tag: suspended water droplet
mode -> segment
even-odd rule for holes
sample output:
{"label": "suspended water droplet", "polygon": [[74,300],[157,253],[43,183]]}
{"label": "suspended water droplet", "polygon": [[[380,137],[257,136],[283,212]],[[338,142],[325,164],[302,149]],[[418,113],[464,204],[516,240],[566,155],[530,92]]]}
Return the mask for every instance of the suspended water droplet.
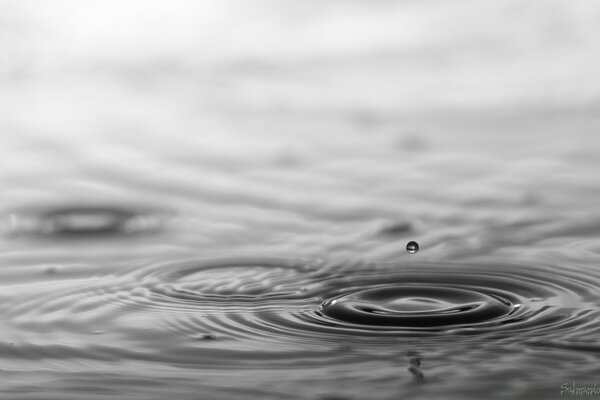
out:
{"label": "suspended water droplet", "polygon": [[418,252],[419,248],[419,246],[417,242],[415,241],[412,241],[408,242],[406,247],[407,251],[411,254]]}

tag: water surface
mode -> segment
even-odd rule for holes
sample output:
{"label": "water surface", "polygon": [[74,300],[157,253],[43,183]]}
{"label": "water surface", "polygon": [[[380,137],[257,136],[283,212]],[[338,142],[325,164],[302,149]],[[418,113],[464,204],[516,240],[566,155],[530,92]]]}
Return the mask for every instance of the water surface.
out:
{"label": "water surface", "polygon": [[[56,10],[25,11],[12,3],[3,6],[18,25],[0,22],[0,37],[16,38],[5,51],[14,61],[1,63],[0,171],[0,397],[10,399],[165,399],[398,399],[561,398],[561,384],[593,386],[600,374],[600,213],[598,209],[600,157],[595,69],[586,66],[598,59],[594,7],[572,2],[523,10],[524,21],[515,20],[512,7],[494,3],[495,14],[466,2],[422,6],[408,2],[373,7],[356,1],[346,10],[294,5],[287,12],[266,1],[253,9],[213,5],[214,18],[237,22],[241,33],[202,20],[203,12],[178,3],[165,12],[166,25],[183,27],[160,34],[148,8],[133,26],[150,35],[144,39],[123,20],[110,35],[100,28],[69,25]],[[219,50],[195,31],[200,20],[221,40]],[[367,24],[369,34],[353,35],[352,21]],[[85,22],[89,12],[72,4],[67,8]],[[407,242],[418,241],[418,252],[407,252]],[[556,26],[562,26],[562,41],[553,40]],[[86,45],[72,38],[73,29],[81,33]],[[262,47],[249,44],[244,35],[260,40]],[[477,23],[460,27],[455,17]],[[561,54],[565,75],[555,61]]]}

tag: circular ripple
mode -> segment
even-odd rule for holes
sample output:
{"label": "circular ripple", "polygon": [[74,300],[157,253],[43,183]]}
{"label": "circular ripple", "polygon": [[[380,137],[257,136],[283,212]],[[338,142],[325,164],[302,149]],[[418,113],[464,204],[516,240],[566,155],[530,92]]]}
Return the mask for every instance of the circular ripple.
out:
{"label": "circular ripple", "polygon": [[514,335],[531,338],[577,333],[586,338],[592,331],[590,321],[600,321],[600,312],[588,305],[600,299],[594,280],[578,271],[552,271],[548,268],[516,266],[484,265],[422,264],[413,266],[391,265],[327,265],[312,269],[305,264],[275,260],[194,263],[160,267],[141,281],[143,285],[153,281],[147,305],[169,311],[170,327],[179,332],[214,332],[217,336],[282,344],[289,340],[308,344],[339,340],[340,335],[346,337],[377,336],[397,339],[401,337],[434,337],[448,334],[510,337]]}
{"label": "circular ripple", "polygon": [[[332,331],[392,332],[396,335],[401,334],[437,335],[443,332],[470,335],[502,334],[510,333],[536,337],[540,335],[565,333],[586,336],[590,331],[590,320],[600,321],[600,312],[589,304],[600,302],[597,286],[598,278],[597,273],[572,270],[503,265],[482,265],[478,266],[443,264],[421,264],[413,267],[374,266],[374,271],[366,274],[364,270],[354,272],[351,279],[339,279],[328,282],[325,299],[316,311],[299,316],[303,321],[326,326]],[[578,325],[583,328],[579,331],[573,328]]]}
{"label": "circular ripple", "polygon": [[322,308],[322,313],[330,318],[365,325],[407,327],[428,327],[467,324],[476,324],[509,315],[518,306],[508,299],[496,294],[458,288],[447,287],[415,286],[399,285],[364,290],[334,298],[323,303]]}
{"label": "circular ripple", "polygon": [[182,304],[198,307],[197,303],[213,301],[274,299],[295,298],[303,298],[311,285],[315,285],[323,275],[306,263],[277,260],[246,260],[238,262],[234,261],[192,262],[175,265],[165,265],[144,276],[144,281],[149,283],[153,294],[162,296],[163,300],[172,301]]}
{"label": "circular ripple", "polygon": [[193,261],[136,268],[119,276],[99,277],[73,285],[64,280],[27,300],[8,304],[7,319],[29,329],[47,330],[51,327],[78,330],[110,325],[111,320],[118,320],[123,334],[132,333],[131,344],[150,334],[138,331],[137,321],[144,321],[148,329],[163,338],[183,337],[191,340],[212,338],[210,346],[229,353],[253,351],[262,356],[282,359],[299,348],[315,350],[316,358],[325,346],[334,346],[342,340],[371,342],[374,337],[383,343],[396,343],[400,338],[430,340],[471,337],[475,339],[513,341],[573,338],[590,341],[600,335],[600,301],[598,272],[500,265],[421,264],[412,266],[400,265],[312,265],[308,263],[273,259],[254,260]]}
{"label": "circular ripple", "polygon": [[158,212],[142,209],[132,209],[121,206],[64,206],[47,209],[31,209],[13,213],[9,217],[9,228],[12,233],[19,234],[31,234],[49,236],[64,236],[79,237],[105,235],[115,235],[148,233],[156,231],[161,227],[162,219]]}

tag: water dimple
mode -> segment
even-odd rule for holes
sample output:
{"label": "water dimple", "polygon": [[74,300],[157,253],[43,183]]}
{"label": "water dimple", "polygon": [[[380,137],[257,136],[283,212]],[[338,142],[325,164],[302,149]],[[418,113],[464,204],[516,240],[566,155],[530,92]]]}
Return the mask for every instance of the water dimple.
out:
{"label": "water dimple", "polygon": [[332,300],[328,300],[322,304],[322,313],[330,318],[354,324],[363,325],[406,327],[434,327],[466,324],[471,325],[492,320],[510,314],[513,308],[512,303],[508,300],[502,301],[493,296],[473,290],[449,287],[436,287],[399,285],[381,287],[363,290],[343,295]]}
{"label": "water dimple", "polygon": [[419,248],[419,244],[415,241],[411,241],[407,243],[406,248],[407,250],[410,254],[414,254],[418,252]]}
{"label": "water dimple", "polygon": [[[329,292],[316,311],[304,315],[305,320],[318,323],[332,331],[385,335],[387,331],[397,337],[435,337],[441,334],[462,335],[480,335],[504,338],[508,335],[535,336],[570,331],[576,325],[581,326],[580,335],[592,334],[593,330],[576,310],[596,295],[590,292],[592,288],[581,276],[568,274],[564,271],[557,271],[553,274],[526,266],[503,266],[499,271],[488,266],[459,266],[451,264],[422,264],[392,268],[386,268],[384,272],[377,268],[369,272],[357,273],[350,279],[340,278],[337,283],[331,282],[326,286]],[[600,320],[600,313],[596,312],[594,318]]]}
{"label": "water dimple", "polygon": [[11,233],[18,234],[29,234],[56,237],[62,236],[75,237],[80,237],[137,234],[154,232],[160,229],[162,222],[162,218],[158,212],[145,209],[129,208],[123,206],[77,205],[42,209],[33,209],[17,211],[9,215],[9,228]]}
{"label": "water dimple", "polygon": [[192,336],[194,337],[192,338],[199,341],[208,341],[217,340],[218,338],[216,334],[212,333],[203,333]]}

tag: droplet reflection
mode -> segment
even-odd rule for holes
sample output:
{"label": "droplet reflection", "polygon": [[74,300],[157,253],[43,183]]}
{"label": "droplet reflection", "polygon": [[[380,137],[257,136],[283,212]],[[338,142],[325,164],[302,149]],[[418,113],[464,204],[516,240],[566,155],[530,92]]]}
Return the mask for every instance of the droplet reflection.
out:
{"label": "droplet reflection", "polygon": [[407,251],[411,254],[415,254],[419,250],[419,246],[417,242],[415,241],[412,241],[408,242],[406,247]]}

